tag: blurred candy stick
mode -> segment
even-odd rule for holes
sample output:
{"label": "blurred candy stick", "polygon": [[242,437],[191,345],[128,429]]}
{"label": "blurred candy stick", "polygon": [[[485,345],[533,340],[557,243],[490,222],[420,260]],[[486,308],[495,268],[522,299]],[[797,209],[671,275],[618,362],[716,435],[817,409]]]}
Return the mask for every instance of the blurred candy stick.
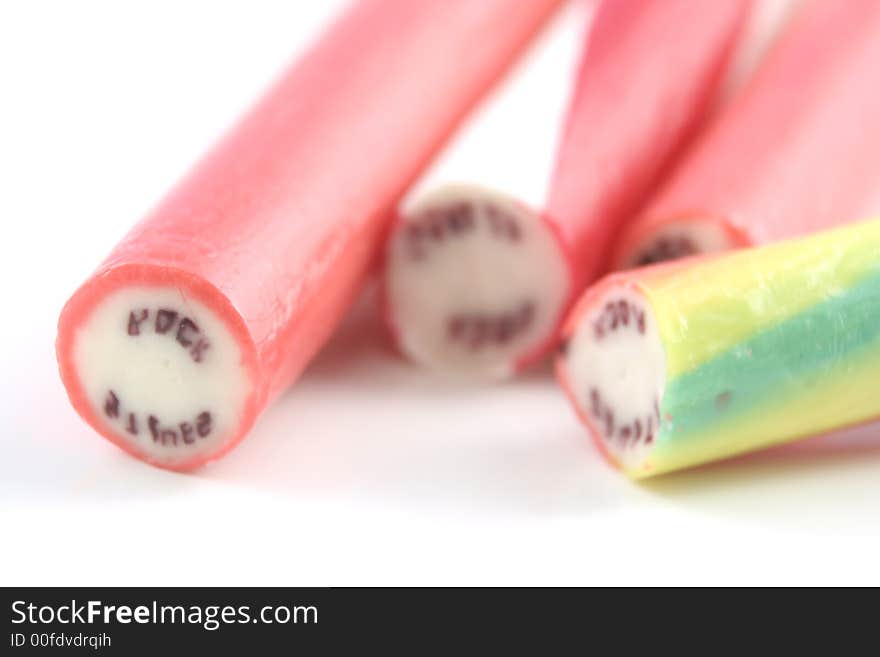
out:
{"label": "blurred candy stick", "polygon": [[790,26],[769,53],[752,80],[700,138],[639,217],[622,233],[613,260],[615,267],[635,266],[701,252],[716,252],[742,246],[760,244],[829,227],[874,212],[880,205],[880,88],[877,82],[880,65],[880,4],[874,0],[835,2],[813,0],[797,10]]}
{"label": "blurred candy stick", "polygon": [[354,4],[160,204],[130,232],[66,304],[59,321],[57,353],[62,378],[75,409],[97,431],[129,453],[155,465],[182,470],[193,468],[228,451],[246,434],[265,407],[296,378],[330,334],[362,286],[399,198],[458,123],[558,6],[557,0],[362,0]]}
{"label": "blurred candy stick", "polygon": [[605,456],[633,477],[645,477],[684,468],[880,418],[880,400],[876,385],[880,370],[880,221],[873,221],[767,246],[675,261],[613,274],[587,290],[567,322],[556,372],[574,407]]}
{"label": "blurred candy stick", "polygon": [[599,273],[615,230],[652,188],[660,172],[690,136],[709,110],[748,10],[748,1],[630,0],[626,2],[574,3],[539,43],[513,79],[488,102],[477,120],[451,146],[433,171],[416,188],[403,205],[386,250],[383,290],[385,319],[402,352],[418,364],[452,374],[493,379],[507,378],[542,357],[555,343],[562,318],[574,296]]}

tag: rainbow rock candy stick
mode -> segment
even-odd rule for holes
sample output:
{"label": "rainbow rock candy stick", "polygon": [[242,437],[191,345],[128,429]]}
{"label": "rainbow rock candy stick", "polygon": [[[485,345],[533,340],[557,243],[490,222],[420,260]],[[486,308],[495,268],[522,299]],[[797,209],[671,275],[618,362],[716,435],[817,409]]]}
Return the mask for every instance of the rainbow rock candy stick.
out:
{"label": "rainbow rock candy stick", "polygon": [[556,371],[577,412],[606,456],[629,475],[640,478],[688,467],[867,421],[880,416],[880,312],[880,220],[759,248],[673,262],[610,275],[586,292],[567,323]]}

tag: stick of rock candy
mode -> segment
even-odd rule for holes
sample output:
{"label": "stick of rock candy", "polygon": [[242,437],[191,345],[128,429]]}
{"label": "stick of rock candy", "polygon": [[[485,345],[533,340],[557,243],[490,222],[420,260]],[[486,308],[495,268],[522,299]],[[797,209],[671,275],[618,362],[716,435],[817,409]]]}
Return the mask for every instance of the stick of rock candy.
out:
{"label": "stick of rock candy", "polygon": [[633,477],[648,477],[880,418],[880,399],[876,385],[880,374],[880,220],[757,248],[701,256],[612,274],[587,290],[567,322],[556,372],[575,409],[605,456]]}
{"label": "stick of rock candy", "polygon": [[248,431],[264,408],[298,376],[333,330],[359,290],[379,248],[393,210],[403,193],[463,116],[501,74],[560,3],[555,0],[359,0],[281,78],[273,88],[146,218],[138,223],[66,304],[59,321],[57,352],[61,375],[74,408],[94,429],[129,453],[154,465],[183,471],[228,452]]}
{"label": "stick of rock candy", "polygon": [[542,357],[555,343],[563,315],[584,286],[596,277],[607,259],[612,235],[654,186],[659,175],[708,113],[750,5],[740,0],[696,2],[689,0],[629,0],[621,2],[575,3],[532,54],[519,75],[484,109],[485,120],[467,132],[465,148],[450,151],[438,170],[417,188],[402,208],[387,247],[384,274],[384,306],[387,323],[402,352],[420,365],[449,373],[493,379],[505,379]]}
{"label": "stick of rock candy", "polygon": [[713,252],[761,244],[827,228],[871,214],[880,208],[880,87],[877,82],[880,65],[880,4],[874,0],[850,0],[843,2],[812,0],[797,10],[792,21],[753,78],[696,143],[635,222],[627,227],[617,244],[613,264],[617,268],[647,264],[691,254]]}

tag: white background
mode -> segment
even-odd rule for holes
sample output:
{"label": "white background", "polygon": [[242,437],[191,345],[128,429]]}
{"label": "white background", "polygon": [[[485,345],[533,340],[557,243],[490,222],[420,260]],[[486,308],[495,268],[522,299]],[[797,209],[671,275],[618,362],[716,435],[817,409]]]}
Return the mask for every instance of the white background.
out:
{"label": "white background", "polygon": [[638,485],[624,479],[605,464],[581,431],[548,370],[504,386],[464,387],[421,373],[390,355],[368,302],[242,445],[224,460],[188,476],[144,466],[98,437],[73,413],[58,379],[53,350],[55,323],[62,304],[132,223],[150,207],[336,9],[334,2],[54,2],[5,0],[0,7],[0,366],[0,584],[184,585],[523,584],[880,583],[877,564],[880,551],[880,432],[823,439]]}

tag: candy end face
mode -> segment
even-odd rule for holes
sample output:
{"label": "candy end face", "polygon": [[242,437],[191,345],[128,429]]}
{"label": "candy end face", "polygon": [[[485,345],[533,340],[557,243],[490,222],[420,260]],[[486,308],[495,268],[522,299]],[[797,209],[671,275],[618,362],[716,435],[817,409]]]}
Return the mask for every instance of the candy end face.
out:
{"label": "candy end face", "polygon": [[579,415],[589,429],[603,453],[616,465],[632,476],[644,476],[651,471],[650,455],[658,440],[665,383],[665,356],[659,332],[648,302],[633,286],[622,283],[601,286],[599,292],[576,310],[573,321],[566,330],[565,349],[560,354],[557,363],[558,374]]}
{"label": "candy end face", "polygon": [[98,281],[99,292],[87,288],[75,295],[61,316],[58,351],[62,377],[77,411],[99,432],[131,454],[154,465],[173,470],[189,470],[229,450],[248,429],[254,414],[253,355],[242,343],[240,332],[226,320],[226,314],[185,287],[134,280],[121,281],[118,276],[115,281]]}
{"label": "candy end face", "polygon": [[635,248],[627,249],[618,260],[617,268],[626,269],[649,265],[694,255],[727,251],[742,245],[732,230],[725,223],[704,218],[691,218],[668,222],[636,242]]}
{"label": "candy end face", "polygon": [[571,286],[568,260],[554,231],[540,215],[508,197],[476,186],[447,186],[427,196],[400,215],[386,253],[385,286],[386,316],[401,350],[416,363],[445,373],[473,378],[503,380],[539,357],[554,341]]}

